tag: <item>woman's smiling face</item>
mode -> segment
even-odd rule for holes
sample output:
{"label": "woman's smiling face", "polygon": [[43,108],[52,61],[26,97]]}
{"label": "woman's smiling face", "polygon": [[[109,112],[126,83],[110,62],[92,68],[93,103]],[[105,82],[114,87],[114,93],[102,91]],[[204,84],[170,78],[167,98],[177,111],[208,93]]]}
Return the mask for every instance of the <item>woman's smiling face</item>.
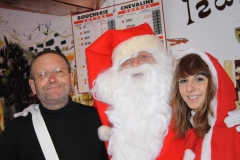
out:
{"label": "woman's smiling face", "polygon": [[179,81],[179,91],[181,96],[185,102],[188,106],[190,108],[194,110],[197,110],[202,107],[206,98],[207,92],[208,82],[208,78],[203,75],[192,75],[194,76],[189,76],[184,78],[180,78]]}

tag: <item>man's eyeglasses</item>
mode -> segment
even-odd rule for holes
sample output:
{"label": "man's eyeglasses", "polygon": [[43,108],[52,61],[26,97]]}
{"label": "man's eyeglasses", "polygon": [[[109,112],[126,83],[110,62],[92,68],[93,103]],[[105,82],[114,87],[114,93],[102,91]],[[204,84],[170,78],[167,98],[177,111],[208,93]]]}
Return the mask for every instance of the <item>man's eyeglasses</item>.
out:
{"label": "man's eyeglasses", "polygon": [[50,71],[47,70],[39,72],[36,74],[34,76],[35,79],[41,81],[48,80],[52,72],[53,75],[54,74],[55,77],[58,78],[66,76],[66,75],[71,72],[67,71],[69,70],[65,68],[55,68],[54,70],[50,72]]}
{"label": "man's eyeglasses", "polygon": [[145,52],[141,52],[135,57],[130,58],[125,61],[121,64],[121,69],[132,67],[133,63],[135,60],[136,59],[138,64],[142,64],[146,62],[153,62],[155,61],[153,56],[151,56],[153,55],[149,53],[144,51]]}

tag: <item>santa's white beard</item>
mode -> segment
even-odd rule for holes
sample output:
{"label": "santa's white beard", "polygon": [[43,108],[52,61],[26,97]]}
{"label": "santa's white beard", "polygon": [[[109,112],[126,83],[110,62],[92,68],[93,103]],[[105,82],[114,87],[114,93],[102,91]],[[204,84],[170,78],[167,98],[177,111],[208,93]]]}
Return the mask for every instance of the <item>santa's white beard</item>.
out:
{"label": "santa's white beard", "polygon": [[98,100],[102,101],[109,104],[109,107],[106,113],[113,126],[110,131],[111,136],[109,141],[108,152],[112,156],[112,160],[151,160],[156,159],[160,152],[164,141],[164,138],[167,132],[171,117],[171,108],[168,103],[168,98],[170,89],[170,85],[172,77],[170,73],[158,64],[145,64],[140,66],[122,70],[122,71],[109,70],[103,73],[98,77],[92,90]]}

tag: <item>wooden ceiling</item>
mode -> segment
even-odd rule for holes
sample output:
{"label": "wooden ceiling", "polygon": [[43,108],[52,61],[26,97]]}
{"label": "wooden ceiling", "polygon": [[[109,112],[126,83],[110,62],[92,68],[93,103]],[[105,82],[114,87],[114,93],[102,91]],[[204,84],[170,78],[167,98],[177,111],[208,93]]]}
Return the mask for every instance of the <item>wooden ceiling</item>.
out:
{"label": "wooden ceiling", "polygon": [[26,11],[45,14],[62,16],[80,13],[88,11],[90,11],[101,8],[102,4],[106,1],[104,0],[0,0],[0,8],[4,8],[18,10]]}

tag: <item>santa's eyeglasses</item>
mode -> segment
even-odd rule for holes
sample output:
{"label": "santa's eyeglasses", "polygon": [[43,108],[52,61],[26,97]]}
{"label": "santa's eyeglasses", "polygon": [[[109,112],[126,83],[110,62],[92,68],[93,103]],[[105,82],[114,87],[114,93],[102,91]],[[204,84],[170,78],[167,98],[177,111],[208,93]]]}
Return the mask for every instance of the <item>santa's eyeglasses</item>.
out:
{"label": "santa's eyeglasses", "polygon": [[145,51],[144,51],[142,52],[141,52],[136,56],[128,59],[121,64],[121,69],[124,69],[129,68],[133,66],[138,66],[145,63],[151,63],[155,61],[153,56],[151,56],[153,55]]}

